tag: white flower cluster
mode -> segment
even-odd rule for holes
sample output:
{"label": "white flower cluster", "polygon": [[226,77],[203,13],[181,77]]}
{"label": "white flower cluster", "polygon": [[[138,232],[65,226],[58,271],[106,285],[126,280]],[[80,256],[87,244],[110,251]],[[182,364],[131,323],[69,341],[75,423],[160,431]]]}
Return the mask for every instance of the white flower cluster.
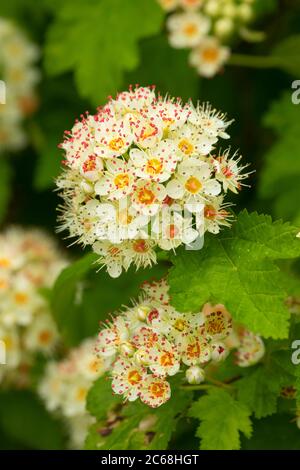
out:
{"label": "white flower cluster", "polygon": [[34,354],[38,352],[50,354],[58,340],[58,334],[50,313],[47,302],[42,293],[43,289],[52,287],[55,279],[66,263],[61,255],[54,242],[42,231],[17,228],[9,228],[0,235],[0,340],[6,352],[5,365],[0,367],[0,381],[18,381],[23,372],[27,372],[34,359]]}
{"label": "white flower cluster", "polygon": [[185,370],[186,381],[191,384],[198,384],[205,380],[205,367],[209,364],[224,360],[231,348],[237,348],[237,363],[241,366],[251,365],[258,361],[264,353],[264,346],[261,338],[239,328],[232,339],[232,320],[230,315],[222,304],[217,305],[205,304],[201,311],[197,313],[180,313],[171,306],[168,291],[168,286],[165,280],[143,284],[143,294],[135,305],[115,317],[100,331],[96,350],[99,358],[111,362],[112,389],[114,393],[119,394],[129,401],[140,400],[151,407],[158,407],[165,403],[171,396],[171,388],[167,378]]}
{"label": "white flower cluster", "polygon": [[159,4],[168,12],[173,12],[168,16],[167,23],[167,28],[169,32],[169,43],[175,48],[188,48],[192,49],[189,58],[190,64],[195,67],[200,75],[207,77],[212,77],[219,71],[230,56],[230,49],[229,44],[239,36],[250,39],[251,34],[248,28],[249,23],[253,20],[255,15],[253,6],[256,0],[158,0]]}
{"label": "white flower cluster", "polygon": [[22,127],[22,122],[24,117],[32,113],[35,109],[37,104],[34,88],[39,79],[39,73],[34,65],[39,55],[38,48],[25,37],[23,33],[12,22],[0,17],[0,40],[1,44],[0,53],[0,77],[1,81],[0,98],[0,152],[11,150],[17,150],[23,147],[26,142],[26,135]]}
{"label": "white flower cluster", "polygon": [[65,170],[56,182],[65,204],[60,208],[61,231],[65,229],[83,245],[92,245],[94,251],[101,256],[99,261],[106,266],[111,277],[117,277],[133,263],[137,268],[149,266],[156,261],[156,247],[166,250],[174,249],[183,244],[190,245],[207,231],[217,234],[222,226],[228,226],[230,217],[224,198],[228,191],[238,192],[242,186],[242,180],[248,176],[242,173],[243,167],[239,166],[240,157],[236,154],[230,155],[230,149],[216,152],[216,144],[220,138],[228,139],[227,128],[230,123],[224,115],[206,105],[188,103],[184,105],[178,100],[157,96],[152,88],[135,87],[121,93],[109,102],[94,115],[88,115],[76,123],[61,145],[65,153]]}
{"label": "white flower cluster", "polygon": [[74,448],[81,448],[83,444],[88,428],[95,420],[86,412],[86,396],[93,382],[103,374],[107,370],[106,361],[95,357],[94,351],[95,343],[95,338],[90,338],[85,340],[76,348],[71,350],[67,357],[59,362],[52,361],[48,363],[44,376],[39,386],[39,393],[45,403],[47,409],[52,412],[55,412],[65,420],[70,438],[70,446]]}

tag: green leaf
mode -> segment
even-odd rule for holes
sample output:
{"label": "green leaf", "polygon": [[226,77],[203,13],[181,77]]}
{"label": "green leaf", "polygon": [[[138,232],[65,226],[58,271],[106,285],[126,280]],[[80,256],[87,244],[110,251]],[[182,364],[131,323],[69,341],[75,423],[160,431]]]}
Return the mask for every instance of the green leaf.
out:
{"label": "green leaf", "polygon": [[258,421],[256,420],[253,421],[253,434],[250,440],[242,438],[242,449],[245,450],[300,450],[300,431],[297,427],[295,422],[291,422],[291,417],[286,414],[281,415],[275,415]]}
{"label": "green leaf", "polygon": [[225,304],[235,320],[243,324],[252,331],[265,337],[282,338],[287,338],[290,314],[284,303],[287,296],[284,287],[280,270],[273,260],[294,258],[300,255],[300,241],[296,236],[298,229],[278,221],[273,223],[269,216],[243,211],[239,215],[232,228],[224,230],[218,237],[214,236],[206,237],[204,248],[200,251],[180,251],[178,255],[173,257],[174,266],[171,270],[169,275],[170,291],[173,305],[180,311],[199,311],[205,302],[211,301]]}
{"label": "green leaf", "polygon": [[278,101],[274,102],[264,119],[264,125],[274,130],[278,138],[266,154],[264,160],[264,165],[259,182],[259,193],[262,198],[270,200],[276,216],[282,217],[285,219],[296,219],[300,214],[299,204],[300,194],[299,180],[300,176],[300,148],[299,133],[300,129],[299,118],[299,106],[292,103],[291,96],[291,91],[284,93]]}
{"label": "green leaf", "polygon": [[104,376],[95,381],[88,394],[86,404],[86,408],[90,414],[97,418],[97,420],[101,420],[105,419],[109,410],[117,406],[122,403],[122,397],[117,395],[113,395],[111,385],[111,380],[106,376]]}
{"label": "green leaf", "polygon": [[[63,139],[64,130],[69,129],[73,126],[75,119],[79,109],[85,109],[85,104],[79,101],[75,87],[70,86],[70,82],[69,77],[57,77],[43,81],[41,92],[43,99],[39,112],[32,123],[30,128],[32,141],[38,154],[38,158],[35,170],[34,181],[34,186],[38,191],[42,191],[54,186],[56,177],[58,176],[61,170],[61,161],[63,158],[63,153],[58,150],[58,145]],[[59,113],[57,110],[57,102],[61,103]]]}
{"label": "green leaf", "polygon": [[151,269],[135,271],[131,269],[126,273],[122,274],[118,279],[113,279],[103,270],[96,272],[98,268],[97,261],[99,256],[91,252],[66,268],[57,279],[52,292],[51,301],[52,311],[60,332],[67,343],[71,345],[77,345],[83,338],[97,334],[99,327],[99,322],[107,318],[108,314],[120,309],[121,305],[130,304],[131,299],[138,296],[140,285],[146,280],[154,276],[160,279],[166,272],[168,266],[162,263],[155,266]]}
{"label": "green leaf", "polygon": [[1,156],[0,161],[0,222],[2,221],[5,216],[7,209],[7,208],[11,194],[11,171],[10,167],[8,163],[4,158],[5,157]]}
{"label": "green leaf", "polygon": [[201,422],[196,435],[201,439],[200,450],[238,450],[240,447],[240,432],[245,434],[248,439],[251,435],[252,429],[250,418],[251,413],[245,405],[237,401],[228,393],[222,389],[212,388],[209,392],[192,405],[189,414],[191,417],[199,419]]}
{"label": "green leaf", "polygon": [[[181,415],[187,408],[192,398],[191,392],[186,392],[173,386],[172,396],[170,400],[159,408],[155,409],[150,408],[140,402],[129,403],[124,406],[119,415],[119,419],[114,427],[110,428],[107,422],[101,421],[92,426],[86,441],[86,449],[131,450],[145,449],[150,450],[166,449]],[[100,414],[102,417],[103,409],[100,405]]]}
{"label": "green leaf", "polygon": [[[180,97],[186,101],[190,98],[196,101],[198,98],[200,78],[194,69],[188,66],[188,52],[184,50],[173,49],[168,43],[167,37],[164,35],[148,38],[142,41],[140,45],[141,63],[137,69],[126,75],[125,89],[130,83],[155,84],[158,90],[163,94],[168,94],[175,97]],[[160,51],[154,54],[153,51]]]}
{"label": "green leaf", "polygon": [[243,378],[236,383],[238,390],[238,399],[248,407],[258,420],[259,419],[271,415],[277,411],[277,402],[282,386],[290,386],[294,384],[293,369],[290,363],[290,352],[277,352],[270,358],[268,362],[258,366],[247,376]]}
{"label": "green leaf", "polygon": [[59,422],[54,419],[48,414],[39,400],[31,392],[25,391],[14,391],[0,392],[0,426],[7,436],[19,442],[26,447],[33,449],[62,449],[64,446],[64,436]]}
{"label": "green leaf", "polygon": [[46,49],[46,68],[50,74],[58,74],[74,69],[76,83],[82,96],[88,98],[96,105],[102,104],[107,96],[115,93],[122,84],[124,72],[132,70],[139,64],[138,41],[143,38],[154,35],[160,31],[164,12],[154,0],[110,0],[65,0],[58,9],[56,21],[49,28]]}
{"label": "green leaf", "polygon": [[274,48],[272,52],[272,56],[276,61],[279,67],[292,75],[299,76],[300,72],[300,58],[299,54],[300,42],[300,35],[294,35],[285,39],[281,42]]}

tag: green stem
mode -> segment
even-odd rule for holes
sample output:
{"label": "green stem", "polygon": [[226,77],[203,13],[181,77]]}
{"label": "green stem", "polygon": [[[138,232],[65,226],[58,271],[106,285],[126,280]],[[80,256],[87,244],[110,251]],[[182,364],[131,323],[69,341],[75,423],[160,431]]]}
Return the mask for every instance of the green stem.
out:
{"label": "green stem", "polygon": [[228,62],[229,65],[237,66],[241,66],[255,68],[260,68],[264,69],[271,68],[277,68],[282,66],[278,57],[270,56],[258,56],[239,54],[232,54]]}

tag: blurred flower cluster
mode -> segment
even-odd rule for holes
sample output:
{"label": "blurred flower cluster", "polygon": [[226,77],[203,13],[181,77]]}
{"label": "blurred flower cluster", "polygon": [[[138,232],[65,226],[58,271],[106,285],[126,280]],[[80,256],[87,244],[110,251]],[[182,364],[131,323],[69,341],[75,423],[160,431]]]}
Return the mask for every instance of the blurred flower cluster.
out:
{"label": "blurred flower cluster", "polygon": [[263,357],[265,350],[263,341],[257,336],[240,327],[233,329],[231,316],[222,304],[217,305],[205,304],[199,313],[182,313],[177,311],[171,306],[167,283],[164,279],[158,282],[144,283],[143,292],[137,303],[114,318],[100,331],[96,350],[99,358],[111,362],[112,388],[115,394],[119,394],[129,401],[140,400],[151,407],[158,407],[165,403],[171,396],[171,387],[167,378],[181,372],[185,372],[186,381],[191,384],[198,384],[205,380],[205,366],[224,360],[231,349],[235,348],[236,363],[243,367],[255,364]]}
{"label": "blurred flower cluster", "polygon": [[39,72],[34,64],[37,60],[39,56],[39,51],[36,45],[30,42],[19,28],[10,21],[0,17],[0,40],[1,44],[0,55],[0,69],[1,89],[0,112],[0,152],[11,150],[18,150],[23,147],[26,142],[26,135],[23,129],[23,119],[34,111],[37,105],[37,100],[34,89],[40,77]]}
{"label": "blurred flower cluster", "polygon": [[107,361],[95,357],[94,351],[95,343],[95,338],[89,338],[84,340],[78,347],[71,350],[66,358],[59,362],[51,361],[47,365],[44,376],[39,385],[39,394],[45,402],[46,407],[49,411],[57,413],[65,421],[70,439],[70,446],[74,448],[78,448],[82,447],[88,428],[95,420],[86,412],[86,396],[93,382],[105,372],[107,368]]}
{"label": "blurred flower cluster", "polygon": [[257,33],[251,32],[248,27],[251,22],[255,19],[255,12],[253,7],[256,0],[158,0],[159,4],[168,12],[171,12],[167,19],[167,27],[169,34],[169,44],[175,48],[187,48],[192,49],[189,58],[190,64],[195,67],[200,75],[207,77],[212,77],[218,72],[230,57],[231,50],[231,46],[239,37],[247,40],[257,37]]}
{"label": "blurred flower cluster", "polygon": [[0,341],[4,345],[6,354],[5,363],[0,370],[0,380],[1,384],[12,383],[20,385],[28,379],[28,373],[35,357],[35,353],[50,354],[58,341],[58,333],[54,322],[49,311],[45,290],[52,287],[55,279],[59,273],[67,264],[56,245],[48,235],[38,230],[31,230],[12,227],[0,234]]}
{"label": "blurred flower cluster", "polygon": [[182,243],[189,246],[203,236],[206,231],[217,234],[222,226],[229,226],[230,214],[224,199],[228,190],[236,193],[242,188],[242,182],[248,175],[242,172],[246,168],[239,165],[241,157],[236,154],[231,155],[230,150],[215,150],[219,138],[228,139],[227,128],[230,123],[225,116],[205,104],[194,107],[192,103],[183,104],[180,100],[156,95],[153,88],[135,87],[119,94],[116,99],[112,99],[94,115],[83,116],[66,135],[61,147],[65,153],[65,170],[56,182],[64,202],[60,209],[60,230],[68,230],[71,237],[76,237],[79,243],[92,246],[94,251],[101,256],[99,262],[107,267],[108,273],[113,277],[117,277],[133,263],[137,268],[148,266],[156,262],[156,247],[166,250],[176,249]]}

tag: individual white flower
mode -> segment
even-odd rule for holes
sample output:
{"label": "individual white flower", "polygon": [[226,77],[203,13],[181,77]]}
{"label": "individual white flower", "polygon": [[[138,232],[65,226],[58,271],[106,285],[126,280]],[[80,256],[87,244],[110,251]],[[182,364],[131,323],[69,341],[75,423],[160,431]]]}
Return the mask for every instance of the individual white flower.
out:
{"label": "individual white flower", "polygon": [[208,155],[212,150],[214,145],[218,139],[216,135],[210,135],[200,126],[196,126],[192,124],[185,124],[179,131],[173,134],[176,144],[182,158],[186,158],[195,157],[199,155]]}
{"label": "individual white flower", "polygon": [[100,255],[99,263],[101,263],[106,267],[107,271],[111,277],[116,278],[120,276],[125,262],[125,249],[124,245],[120,244],[114,244],[108,241],[98,241],[94,243],[93,248],[94,252]]}
{"label": "individual white flower", "polygon": [[127,242],[126,246],[124,249],[124,258],[125,256],[124,266],[126,270],[127,270],[133,262],[137,269],[149,267],[156,263],[156,253],[154,249],[155,241],[142,238],[138,238]]}
{"label": "individual white flower", "polygon": [[112,389],[114,393],[122,395],[130,401],[135,401],[139,396],[144,382],[145,382],[147,373],[145,368],[138,366],[132,361],[123,357],[119,357],[114,364],[112,372],[113,379],[112,382]]}
{"label": "individual white flower", "polygon": [[186,245],[190,245],[199,235],[198,231],[192,228],[192,222],[191,217],[182,217],[182,215],[178,213],[174,212],[170,214],[170,210],[162,211],[161,217],[156,218],[152,226],[153,233],[157,234],[158,240],[158,246],[164,250],[168,250],[175,249],[183,243]]}
{"label": "individual white flower", "polygon": [[222,67],[229,58],[230,54],[230,50],[227,46],[223,46],[219,43],[217,38],[211,37],[205,37],[191,52],[189,58],[190,64],[196,68],[199,74],[205,77],[211,77],[218,73]]}
{"label": "individual white flower", "polygon": [[119,159],[113,159],[112,161],[108,162],[106,166],[107,170],[105,171],[103,175],[98,181],[95,186],[95,194],[102,196],[107,196],[108,199],[113,200],[117,200],[123,198],[133,192],[133,187],[135,182],[135,178],[134,174],[133,167],[126,162]]}
{"label": "individual white flower", "polygon": [[207,363],[211,358],[211,348],[205,336],[194,336],[192,333],[182,338],[181,342],[178,345],[181,355],[182,362],[188,366],[193,366]]}
{"label": "individual white flower", "polygon": [[242,181],[248,177],[250,173],[241,173],[248,165],[243,166],[239,166],[239,162],[241,161],[241,156],[237,157],[237,152],[232,156],[230,156],[230,148],[223,153],[219,154],[213,161],[213,165],[215,166],[215,175],[216,179],[222,183],[224,191],[226,192],[229,190],[236,193],[241,189]]}
{"label": "individual white flower", "polygon": [[212,305],[208,303],[203,306],[202,312],[204,317],[204,327],[205,333],[210,339],[214,341],[224,339],[231,333],[232,329],[232,320],[230,314],[222,304]]}
{"label": "individual white flower", "polygon": [[117,121],[113,118],[103,118],[103,122],[100,120],[95,130],[95,153],[105,159],[108,158],[112,158],[120,156],[124,154],[130,146],[133,140],[133,135],[131,129],[129,125],[126,121],[122,120]]}
{"label": "individual white flower", "polygon": [[167,27],[169,31],[169,41],[172,47],[179,48],[192,47],[196,46],[200,43],[202,39],[209,31],[211,23],[209,18],[198,13],[192,12],[187,12],[183,13],[177,13],[170,16],[167,21]]}
{"label": "individual white flower", "polygon": [[229,227],[232,216],[227,210],[230,206],[230,204],[224,204],[223,201],[224,200],[223,196],[218,196],[214,198],[208,198],[205,203],[203,211],[197,219],[196,224],[198,230],[200,234],[204,234],[207,231],[214,234],[218,234],[222,227]]}
{"label": "individual white flower", "polygon": [[208,163],[191,158],[187,162],[183,162],[178,166],[178,170],[173,179],[168,183],[166,188],[168,196],[176,200],[183,199],[189,205],[189,209],[193,212],[198,212],[202,210],[203,204],[208,197],[220,195],[221,189],[221,185],[213,178],[211,169]]}
{"label": "individual white flower", "polygon": [[176,152],[176,148],[174,144],[171,140],[164,140],[151,149],[145,151],[134,149],[130,151],[130,157],[131,161],[135,167],[134,174],[140,178],[146,180],[150,180],[158,182],[166,182],[174,172],[178,161],[180,157]]}
{"label": "individual white flower", "polygon": [[56,326],[51,316],[47,313],[37,315],[33,322],[28,326],[27,330],[24,335],[24,343],[26,347],[29,351],[41,351],[47,353],[51,353],[54,347],[57,343],[58,333]]}
{"label": "individual white flower", "polygon": [[140,392],[140,398],[142,402],[153,408],[159,407],[160,406],[170,399],[171,395],[171,391],[170,384],[165,380],[161,378],[156,377],[152,375],[148,375],[145,381],[143,381],[143,385]]}
{"label": "individual white flower", "polygon": [[165,198],[167,194],[165,186],[156,182],[141,179],[137,183],[135,187],[135,191],[132,197],[132,204],[135,209],[145,215],[155,215],[159,211],[160,205]]}

